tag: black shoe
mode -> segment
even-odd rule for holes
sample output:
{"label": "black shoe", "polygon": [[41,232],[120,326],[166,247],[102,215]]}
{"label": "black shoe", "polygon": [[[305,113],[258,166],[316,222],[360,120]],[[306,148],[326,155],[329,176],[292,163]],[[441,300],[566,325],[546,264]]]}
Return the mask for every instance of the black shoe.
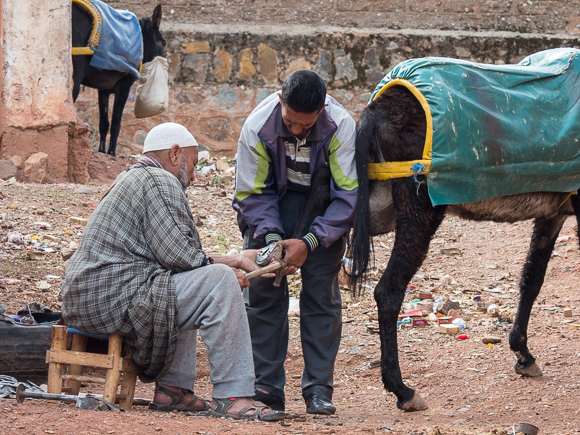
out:
{"label": "black shoe", "polygon": [[314,394],[309,395],[305,402],[307,407],[307,414],[316,414],[331,415],[335,413],[336,409],[332,402],[324,396],[320,394],[312,393]]}
{"label": "black shoe", "polygon": [[253,400],[261,402],[266,405],[270,407],[273,411],[280,411],[285,412],[285,403],[284,398],[281,397],[272,393],[265,393],[256,389],[255,394],[252,398]]}

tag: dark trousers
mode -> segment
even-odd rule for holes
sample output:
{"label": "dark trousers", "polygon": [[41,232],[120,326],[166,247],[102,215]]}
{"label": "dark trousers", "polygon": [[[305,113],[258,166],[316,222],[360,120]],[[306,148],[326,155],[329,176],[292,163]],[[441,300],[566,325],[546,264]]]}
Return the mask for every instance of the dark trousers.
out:
{"label": "dark trousers", "polygon": [[[321,394],[332,400],[334,365],[340,343],[342,326],[341,297],[337,278],[346,244],[346,234],[327,248],[320,246],[309,254],[301,269],[302,285],[300,296],[300,326],[304,365],[302,380],[303,397],[307,398],[310,393]],[[289,293],[287,279],[283,279],[281,286],[277,288],[273,286],[274,279],[255,278],[244,292],[244,297],[250,328],[256,379],[256,388],[261,388],[270,393],[284,398],[285,371],[284,362],[287,354],[289,329],[288,320]],[[303,207],[307,194],[289,190],[279,202],[279,211],[283,224],[286,238],[290,238]],[[255,249],[265,246],[250,238],[249,231],[245,230],[244,239],[244,249]]]}

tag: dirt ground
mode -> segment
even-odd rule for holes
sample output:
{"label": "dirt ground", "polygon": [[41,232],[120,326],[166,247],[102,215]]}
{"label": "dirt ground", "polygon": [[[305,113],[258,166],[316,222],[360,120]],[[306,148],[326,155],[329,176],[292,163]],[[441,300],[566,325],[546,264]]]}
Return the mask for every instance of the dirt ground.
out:
{"label": "dirt ground", "polygon": [[[541,435],[580,433],[580,369],[580,328],[572,325],[580,323],[580,295],[578,291],[580,260],[575,220],[570,218],[564,226],[550,262],[546,279],[530,321],[529,345],[545,376],[529,380],[513,373],[515,359],[508,346],[509,323],[518,301],[518,280],[529,242],[533,222],[527,221],[513,225],[462,221],[452,217],[445,220],[432,242],[428,258],[411,283],[405,302],[415,299],[418,291],[428,290],[461,302],[460,316],[467,322],[467,340],[439,332],[437,327],[401,327],[398,337],[402,376],[429,404],[428,411],[405,414],[396,408],[394,396],[384,390],[376,363],[381,355],[371,281],[362,297],[353,300],[347,288],[343,289],[343,336],[335,371],[334,403],[339,411],[332,417],[306,415],[300,389],[302,361],[298,316],[289,317],[291,336],[287,360],[287,408],[291,417],[281,423],[239,422],[194,415],[153,412],[139,406],[126,413],[81,410],[68,403],[28,400],[20,406],[12,399],[0,399],[0,433],[61,434],[226,434],[390,433],[395,434],[511,434],[519,421],[538,425]],[[74,193],[82,185],[41,185],[0,182],[0,300],[12,315],[27,302],[38,301],[55,310],[60,310],[59,293],[65,266],[61,254],[82,237],[82,225],[69,222],[69,217],[89,218],[114,176],[133,161],[129,158],[119,159],[96,154],[90,168],[94,183],[85,186],[93,193]],[[235,215],[230,205],[233,191],[231,172],[209,172],[187,191],[192,209],[202,220],[199,230],[208,253],[224,253],[241,248],[242,240],[235,224]],[[205,348],[199,345],[196,393],[210,399],[211,386]],[[376,264],[375,283],[386,266],[395,234],[375,238]],[[503,323],[484,312],[475,312],[473,298],[476,294],[500,306]],[[24,237],[32,250],[44,249],[44,257],[33,262],[25,246],[6,242],[7,235],[17,232]],[[152,398],[152,385],[138,383],[136,397]],[[489,347],[480,341],[486,335],[501,337],[501,343]],[[291,277],[292,296],[299,297],[299,277]],[[82,391],[99,393],[99,386],[88,384]],[[573,317],[563,317],[563,307],[572,307]],[[63,238],[57,243],[44,236]]]}

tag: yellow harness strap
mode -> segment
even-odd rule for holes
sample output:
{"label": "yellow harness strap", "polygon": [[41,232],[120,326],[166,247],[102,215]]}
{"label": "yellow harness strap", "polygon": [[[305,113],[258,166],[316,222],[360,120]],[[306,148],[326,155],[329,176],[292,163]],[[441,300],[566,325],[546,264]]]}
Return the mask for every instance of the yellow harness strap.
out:
{"label": "yellow harness strap", "polygon": [[572,195],[574,195],[578,194],[578,190],[575,190],[567,195],[566,197],[560,204],[557,208],[558,209],[559,209],[569,200]]}
{"label": "yellow harness strap", "polygon": [[413,176],[416,172],[411,169],[416,163],[425,166],[420,175],[426,174],[430,171],[431,167],[432,139],[433,135],[433,121],[430,109],[429,104],[421,91],[408,81],[403,79],[393,79],[377,92],[373,100],[379,97],[385,91],[389,88],[397,85],[402,86],[410,90],[420,103],[425,113],[427,126],[426,137],[422,159],[412,161],[396,162],[368,163],[368,178],[372,180],[383,180],[395,178],[403,178]]}
{"label": "yellow harness strap", "polygon": [[371,180],[386,180],[396,178],[412,177],[416,172],[411,168],[416,164],[421,164],[426,167],[421,171],[421,175],[428,173],[431,168],[431,160],[424,159],[422,160],[400,162],[394,162],[372,163],[368,163],[368,178]]}
{"label": "yellow harness strap", "polygon": [[100,29],[102,25],[102,18],[99,12],[93,4],[87,0],[72,0],[73,3],[77,3],[90,13],[92,17],[93,21],[93,27],[86,47],[72,47],[72,55],[93,55],[95,50],[99,44],[100,36]]}

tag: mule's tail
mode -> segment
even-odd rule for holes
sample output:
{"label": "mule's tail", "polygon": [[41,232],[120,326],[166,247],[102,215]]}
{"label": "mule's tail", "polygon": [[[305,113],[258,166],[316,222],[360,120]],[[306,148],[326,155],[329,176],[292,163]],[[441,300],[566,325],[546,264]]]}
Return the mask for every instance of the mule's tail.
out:
{"label": "mule's tail", "polygon": [[352,258],[352,272],[350,276],[350,284],[356,296],[360,292],[369,262],[371,244],[370,225],[370,190],[367,164],[372,161],[378,147],[376,136],[376,115],[368,107],[363,113],[357,125],[356,137],[355,154],[358,183],[358,193],[355,219],[350,244],[350,254]]}

